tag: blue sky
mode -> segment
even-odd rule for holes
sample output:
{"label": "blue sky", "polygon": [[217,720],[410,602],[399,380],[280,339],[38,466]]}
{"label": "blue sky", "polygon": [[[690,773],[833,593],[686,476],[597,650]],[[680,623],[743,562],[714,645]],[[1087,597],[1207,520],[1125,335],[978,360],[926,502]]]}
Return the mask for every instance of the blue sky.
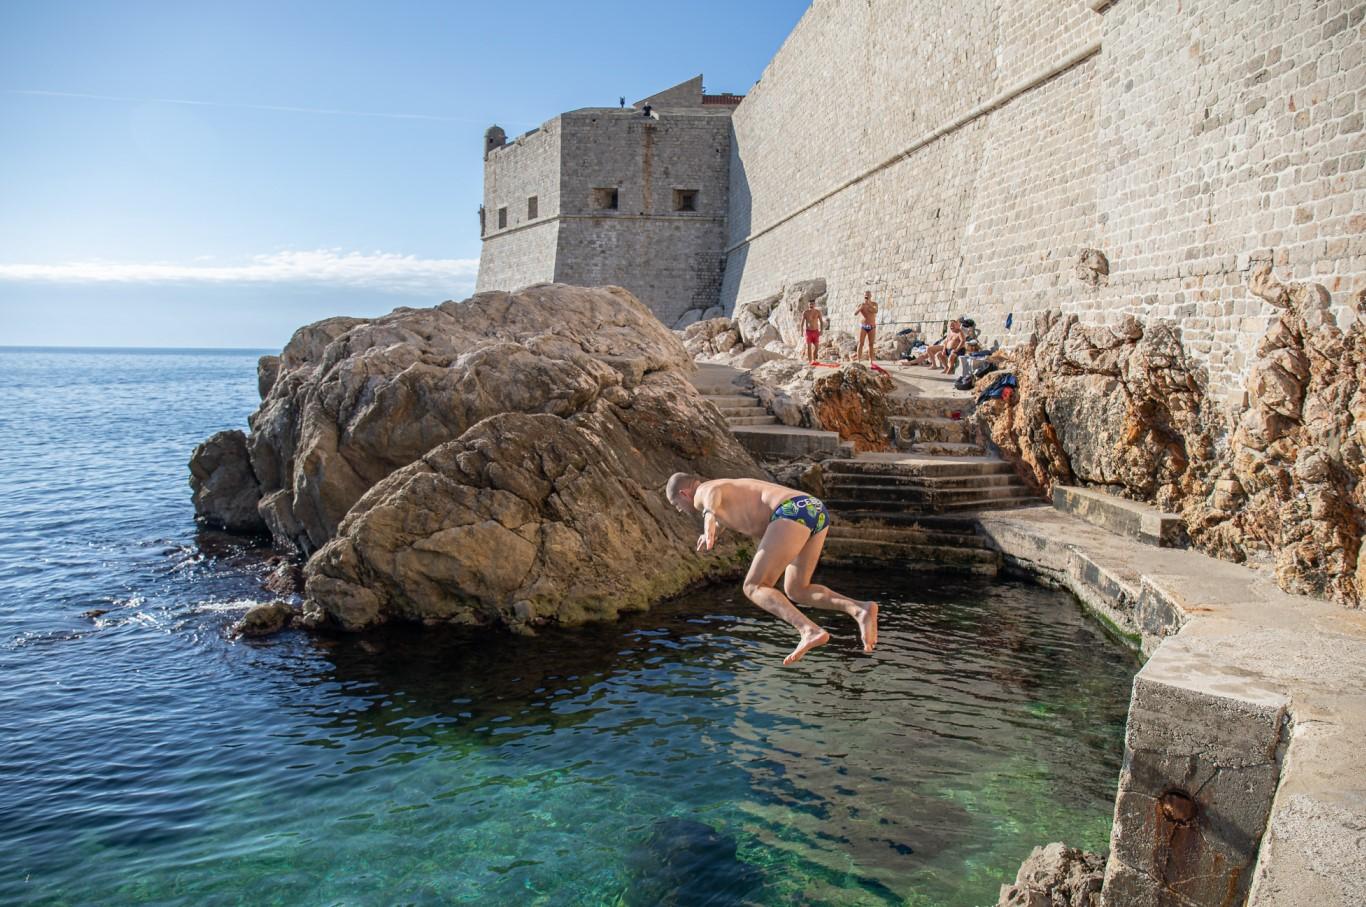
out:
{"label": "blue sky", "polygon": [[301,323],[334,314],[369,314],[469,295],[479,250],[476,210],[481,196],[482,132],[495,121],[513,136],[563,110],[635,100],[703,71],[708,91],[746,92],[808,5],[807,0],[676,0],[669,2],[510,0],[503,2],[79,2],[3,0],[0,11],[0,344],[279,347]]}

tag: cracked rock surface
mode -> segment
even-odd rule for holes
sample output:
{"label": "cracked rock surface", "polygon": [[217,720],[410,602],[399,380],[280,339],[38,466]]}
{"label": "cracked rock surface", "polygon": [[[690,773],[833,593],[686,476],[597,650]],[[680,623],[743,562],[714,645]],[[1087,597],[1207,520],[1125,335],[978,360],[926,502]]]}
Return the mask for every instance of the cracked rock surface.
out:
{"label": "cracked rock surface", "polygon": [[394,619],[526,626],[548,620],[574,622],[640,607],[730,566],[739,549],[732,540],[705,558],[693,553],[698,526],[666,503],[661,487],[675,470],[714,476],[761,476],[720,417],[686,381],[694,365],[681,342],[632,296],[621,289],[538,285],[513,293],[487,293],[425,309],[402,308],[377,319],[332,318],[299,329],[277,359],[262,366],[263,399],[245,443],[259,487],[257,509],[277,544],[311,556],[305,568],[306,621],[357,629]]}

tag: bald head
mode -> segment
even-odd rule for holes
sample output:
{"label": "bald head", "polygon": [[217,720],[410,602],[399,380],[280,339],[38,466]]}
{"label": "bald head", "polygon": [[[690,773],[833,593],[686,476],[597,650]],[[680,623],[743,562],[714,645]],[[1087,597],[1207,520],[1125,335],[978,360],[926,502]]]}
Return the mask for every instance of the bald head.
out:
{"label": "bald head", "polygon": [[666,496],[669,501],[682,509],[685,505],[689,509],[693,509],[693,495],[702,481],[700,477],[693,474],[679,472],[672,475],[669,479],[666,486]]}

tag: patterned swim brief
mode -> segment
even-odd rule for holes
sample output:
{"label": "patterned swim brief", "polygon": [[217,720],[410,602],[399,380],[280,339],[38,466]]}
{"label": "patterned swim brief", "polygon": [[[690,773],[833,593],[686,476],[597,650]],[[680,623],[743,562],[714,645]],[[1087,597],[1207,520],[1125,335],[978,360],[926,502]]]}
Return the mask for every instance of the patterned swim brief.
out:
{"label": "patterned swim brief", "polygon": [[792,520],[803,524],[814,534],[825,530],[828,526],[829,521],[826,508],[822,501],[813,496],[802,495],[790,498],[777,507],[770,518],[770,523],[782,519]]}

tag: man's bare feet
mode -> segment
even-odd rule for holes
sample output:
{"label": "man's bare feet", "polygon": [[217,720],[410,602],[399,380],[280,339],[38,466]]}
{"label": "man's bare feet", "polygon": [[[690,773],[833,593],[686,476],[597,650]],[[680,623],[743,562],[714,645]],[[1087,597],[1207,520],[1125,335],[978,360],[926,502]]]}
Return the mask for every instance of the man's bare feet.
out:
{"label": "man's bare feet", "polygon": [[783,661],[784,665],[790,665],[795,663],[811,650],[828,642],[830,637],[825,630],[818,628],[813,632],[803,633],[797,647]]}
{"label": "man's bare feet", "polygon": [[877,643],[878,627],[877,623],[878,615],[878,604],[873,601],[867,601],[862,611],[853,615],[858,625],[865,652],[872,652]]}

